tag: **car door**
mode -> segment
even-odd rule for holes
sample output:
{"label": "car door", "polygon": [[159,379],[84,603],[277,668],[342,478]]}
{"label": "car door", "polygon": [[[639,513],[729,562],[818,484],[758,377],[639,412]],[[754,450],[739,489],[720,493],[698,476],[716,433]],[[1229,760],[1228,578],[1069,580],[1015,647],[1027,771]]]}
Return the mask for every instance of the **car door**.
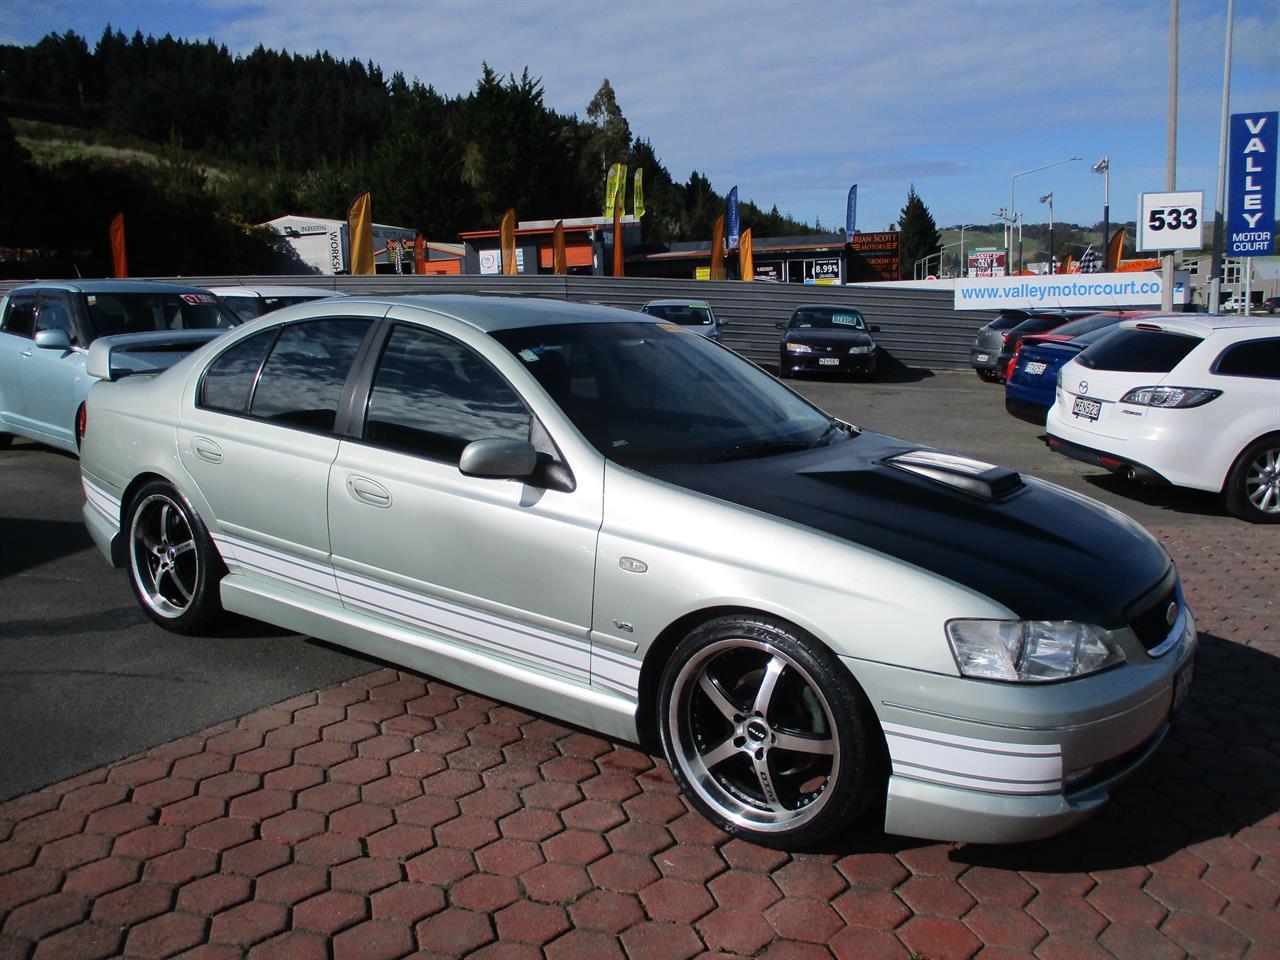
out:
{"label": "car door", "polygon": [[1236,447],[1242,448],[1261,436],[1280,429],[1280,336],[1248,338],[1224,348],[1211,365],[1207,385],[1223,391],[1222,397],[1215,401],[1226,429],[1234,438]]}
{"label": "car door", "polygon": [[21,383],[21,366],[27,355],[34,351],[33,338],[38,294],[29,292],[11,295],[6,302],[4,314],[0,321],[0,423],[26,434],[26,402]]}
{"label": "car door", "polygon": [[55,291],[42,293],[37,303],[34,327],[35,334],[48,330],[59,330],[65,333],[71,345],[70,349],[42,348],[31,342],[21,354],[19,369],[19,385],[24,401],[24,416],[27,429],[64,448],[75,450],[74,424],[78,406],[86,390],[85,377],[87,344],[79,329],[70,295]]}
{"label": "car door", "polygon": [[[443,641],[585,683],[589,680],[593,570],[602,510],[602,477],[580,475],[573,484],[551,485],[463,476],[458,467],[460,453],[469,441],[492,438],[533,441],[547,460],[557,457],[557,449],[511,384],[476,347],[485,338],[454,323],[452,334],[410,323],[390,324],[371,371],[367,402],[342,443],[331,472],[328,495],[332,559],[343,601],[348,607]],[[489,341],[490,358],[502,348]]]}
{"label": "car door", "polygon": [[313,594],[338,602],[330,564],[326,496],[330,467],[339,447],[334,425],[348,377],[366,339],[382,307],[344,311],[347,315],[320,317],[277,325],[237,340],[210,363],[189,389],[177,435],[179,459],[208,507],[205,520],[224,560],[248,576],[269,581],[276,587]]}

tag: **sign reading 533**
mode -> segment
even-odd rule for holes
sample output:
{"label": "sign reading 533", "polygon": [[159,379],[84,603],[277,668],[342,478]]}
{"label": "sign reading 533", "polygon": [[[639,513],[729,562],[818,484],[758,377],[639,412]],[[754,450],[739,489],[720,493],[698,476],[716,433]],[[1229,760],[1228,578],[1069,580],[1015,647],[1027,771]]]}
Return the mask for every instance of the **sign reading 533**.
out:
{"label": "sign reading 533", "polygon": [[1202,207],[1203,191],[1141,193],[1138,223],[1137,250],[1142,251],[1159,251],[1200,249],[1203,243]]}

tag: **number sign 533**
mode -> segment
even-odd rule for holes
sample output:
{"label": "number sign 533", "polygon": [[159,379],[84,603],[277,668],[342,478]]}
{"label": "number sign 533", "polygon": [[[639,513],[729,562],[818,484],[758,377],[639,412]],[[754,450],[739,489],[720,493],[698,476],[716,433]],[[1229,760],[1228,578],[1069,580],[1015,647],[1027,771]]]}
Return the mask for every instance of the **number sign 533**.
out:
{"label": "number sign 533", "polygon": [[1140,198],[1138,238],[1137,249],[1141,251],[1164,251],[1184,249],[1199,249],[1204,241],[1201,212],[1203,201],[1203,191],[1182,191],[1180,192],[1143,193]]}

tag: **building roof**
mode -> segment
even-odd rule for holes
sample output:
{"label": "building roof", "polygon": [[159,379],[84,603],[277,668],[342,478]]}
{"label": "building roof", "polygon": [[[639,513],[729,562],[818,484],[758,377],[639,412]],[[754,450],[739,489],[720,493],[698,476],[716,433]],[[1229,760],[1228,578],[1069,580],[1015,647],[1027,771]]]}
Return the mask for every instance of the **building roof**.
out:
{"label": "building roof", "polygon": [[[752,245],[754,253],[798,253],[825,250],[841,250],[845,247],[844,233],[801,236],[788,236],[753,238]],[[660,247],[653,247],[628,255],[627,260],[709,259],[711,252],[711,241],[679,241]]]}

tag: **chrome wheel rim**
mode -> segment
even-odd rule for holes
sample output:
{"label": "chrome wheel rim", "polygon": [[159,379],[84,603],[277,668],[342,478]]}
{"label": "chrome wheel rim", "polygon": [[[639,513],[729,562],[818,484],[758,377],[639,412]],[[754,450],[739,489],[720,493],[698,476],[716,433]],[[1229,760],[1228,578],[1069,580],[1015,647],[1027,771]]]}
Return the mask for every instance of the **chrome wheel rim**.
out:
{"label": "chrome wheel rim", "polygon": [[151,494],[134,510],[130,533],[132,574],[144,600],[157,615],[172,619],[180,617],[190,609],[200,574],[199,557],[191,527],[184,510],[175,500],[165,494]]}
{"label": "chrome wheel rim", "polygon": [[798,662],[768,643],[746,638],[733,638],[714,642],[699,650],[679,671],[668,707],[668,723],[675,761],[697,795],[725,820],[739,827],[766,832],[793,830],[816,817],[831,799],[831,786],[838,777],[841,760],[832,711],[818,684]]}
{"label": "chrome wheel rim", "polygon": [[1280,447],[1263,450],[1249,465],[1246,471],[1244,484],[1246,496],[1252,505],[1261,512],[1272,514],[1280,514]]}

